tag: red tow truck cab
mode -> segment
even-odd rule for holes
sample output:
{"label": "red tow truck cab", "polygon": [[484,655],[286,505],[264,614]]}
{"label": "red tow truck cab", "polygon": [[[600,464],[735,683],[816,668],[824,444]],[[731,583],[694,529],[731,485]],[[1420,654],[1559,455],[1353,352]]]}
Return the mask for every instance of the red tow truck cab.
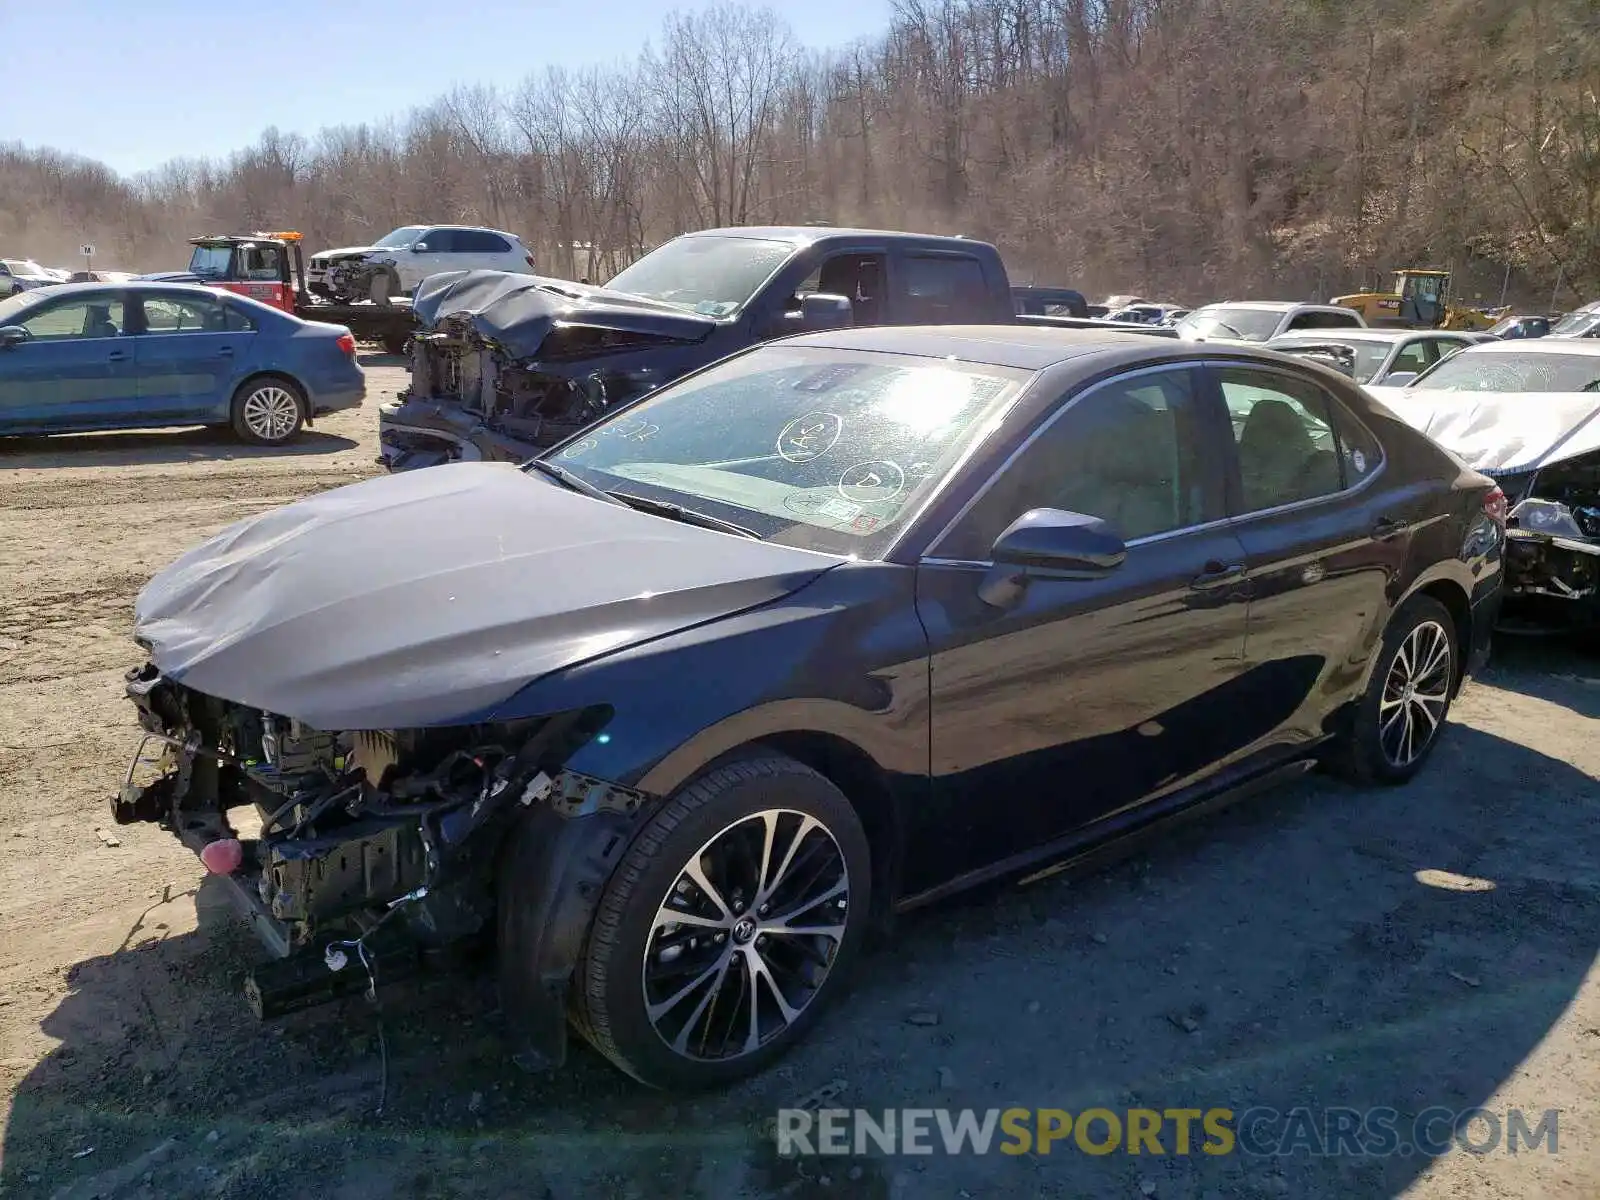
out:
{"label": "red tow truck cab", "polygon": [[194,248],[187,270],[210,286],[235,292],[292,314],[297,312],[297,297],[303,291],[304,269],[300,243],[303,235],[292,230],[238,235],[213,235],[189,239]]}

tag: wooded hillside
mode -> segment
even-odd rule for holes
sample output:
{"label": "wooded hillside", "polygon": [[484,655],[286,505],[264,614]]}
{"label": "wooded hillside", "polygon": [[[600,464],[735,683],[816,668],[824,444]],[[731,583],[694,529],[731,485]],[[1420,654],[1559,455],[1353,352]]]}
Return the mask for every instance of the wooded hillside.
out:
{"label": "wooded hillside", "polygon": [[1018,280],[1178,299],[1328,297],[1407,265],[1454,266],[1459,297],[1497,301],[1504,285],[1520,304],[1565,306],[1600,295],[1600,7],[1591,0],[1437,0],[1411,5],[1362,0],[903,0],[882,39],[821,55],[800,49],[776,13],[737,5],[669,19],[637,62],[604,70],[539,72],[512,92],[460,89],[379,126],[331,125],[311,137],[272,130],[224,162],[178,160],[133,181],[63,151],[0,146],[0,252],[71,265],[81,241],[97,243],[100,265],[138,270],[182,266],[191,234],[270,227],[302,229],[311,249],[362,243],[406,222],[480,222],[523,234],[549,273],[599,277],[678,231],[721,224],[825,222],[964,233],[999,243]]}

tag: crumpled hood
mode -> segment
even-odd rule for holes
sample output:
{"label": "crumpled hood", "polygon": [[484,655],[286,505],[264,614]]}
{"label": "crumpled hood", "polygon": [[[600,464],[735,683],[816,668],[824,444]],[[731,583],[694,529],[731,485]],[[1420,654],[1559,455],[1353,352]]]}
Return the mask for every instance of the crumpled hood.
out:
{"label": "crumpled hood", "polygon": [[321,251],[311,256],[311,262],[318,263],[338,257],[374,254],[396,254],[399,250],[395,247],[359,246],[354,246]]}
{"label": "crumpled hood", "polygon": [[417,289],[412,310],[421,329],[431,329],[442,319],[464,317],[478,336],[503,347],[516,358],[532,358],[555,323],[590,325],[622,331],[661,335],[687,342],[702,341],[716,326],[715,320],[672,305],[595,286],[521,273],[478,270],[435,274],[424,279]]}
{"label": "crumpled hood", "polygon": [[838,563],[836,558],[692,526],[586,497],[508,464],[462,463],[391,475],[339,488],[237,523],[184,554],[152,579],[135,602],[135,632],[163,674],[195,690],[301,720],[320,730],[389,729],[453,723],[499,704],[535,678],[618,649],[782,598]]}
{"label": "crumpled hood", "polygon": [[1600,393],[1508,393],[1479,391],[1461,392],[1422,388],[1367,387],[1367,393],[1462,460],[1467,466],[1491,475],[1531,470],[1600,448]]}

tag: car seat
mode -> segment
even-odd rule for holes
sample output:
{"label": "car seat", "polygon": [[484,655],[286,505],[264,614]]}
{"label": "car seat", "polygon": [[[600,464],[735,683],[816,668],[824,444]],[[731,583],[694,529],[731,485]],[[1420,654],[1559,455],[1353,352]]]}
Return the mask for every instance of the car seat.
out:
{"label": "car seat", "polygon": [[1238,452],[1245,509],[1255,511],[1338,491],[1340,482],[1337,458],[1331,450],[1318,450],[1302,416],[1285,401],[1266,399],[1253,405],[1239,437]]}
{"label": "car seat", "polygon": [[1096,424],[1074,443],[1069,477],[1057,491],[1055,507],[1098,516],[1110,523],[1125,541],[1176,528],[1180,524],[1174,436],[1171,411],[1158,411],[1131,397],[1109,397],[1096,413]]}
{"label": "car seat", "polygon": [[98,306],[89,308],[86,318],[84,336],[92,338],[119,337],[120,330],[110,319],[108,307]]}

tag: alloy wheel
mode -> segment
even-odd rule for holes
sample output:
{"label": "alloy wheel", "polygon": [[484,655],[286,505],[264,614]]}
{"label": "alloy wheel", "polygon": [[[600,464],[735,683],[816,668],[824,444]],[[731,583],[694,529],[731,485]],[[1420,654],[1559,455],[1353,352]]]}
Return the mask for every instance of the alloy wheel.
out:
{"label": "alloy wheel", "polygon": [[281,441],[294,432],[299,418],[299,404],[294,395],[280,386],[266,385],[256,389],[246,398],[242,410],[243,420],[251,433],[265,441],[272,442]]}
{"label": "alloy wheel", "polygon": [[1390,663],[1379,705],[1379,741],[1384,756],[1393,767],[1404,768],[1420,757],[1435,737],[1448,707],[1452,670],[1450,639],[1444,628],[1436,621],[1424,621],[1415,626],[1405,637]]}
{"label": "alloy wheel", "polygon": [[850,878],[837,840],[822,822],[806,813],[776,808],[745,817],[712,836],[684,866],[657,910],[644,953],[643,980],[647,1019],[658,1035],[677,1055],[701,1061],[731,1059],[750,1054],[788,1029],[818,995],[846,932]]}

